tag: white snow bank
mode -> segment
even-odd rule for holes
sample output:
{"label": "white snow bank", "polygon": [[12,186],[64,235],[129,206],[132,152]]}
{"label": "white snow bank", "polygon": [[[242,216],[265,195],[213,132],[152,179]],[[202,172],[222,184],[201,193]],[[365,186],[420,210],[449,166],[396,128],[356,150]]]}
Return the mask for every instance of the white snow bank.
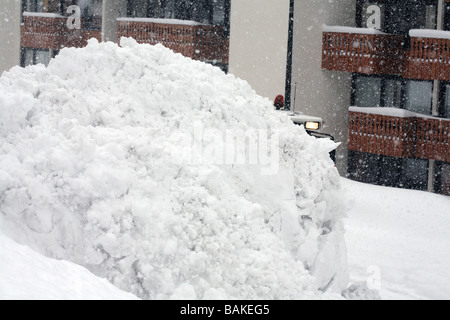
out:
{"label": "white snow bank", "polygon": [[442,299],[447,300],[450,296],[450,257],[449,253],[450,243],[449,231],[450,221],[449,209],[450,205],[450,197],[425,192],[382,187],[355,182],[347,179],[342,179],[346,197],[353,204],[348,217],[345,221],[351,282],[363,282],[369,284],[379,291],[381,298],[386,299]]}
{"label": "white snow bank", "polygon": [[387,34],[379,30],[371,28],[357,28],[353,27],[337,26],[332,26],[324,25],[322,26],[323,32],[340,33],[360,34],[381,35],[385,35]]}
{"label": "white snow bank", "polygon": [[83,267],[64,261],[59,261],[47,258],[35,252],[26,246],[22,246],[13,241],[0,232],[0,300],[24,299],[29,300],[126,300],[133,300],[137,298],[131,294],[121,291],[104,279],[98,278]]}
{"label": "white snow bank", "polygon": [[426,38],[446,39],[450,39],[450,31],[437,30],[427,29],[413,29],[408,32],[411,37]]}
{"label": "white snow bank", "polygon": [[[344,214],[339,175],[328,155],[334,144],[326,140],[317,140],[274,110],[271,102],[255,94],[248,84],[210,65],[188,59],[161,46],[139,45],[132,39],[122,39],[120,47],[113,43],[99,43],[92,39],[84,49],[64,48],[46,69],[43,65],[13,69],[0,77],[0,230],[20,243],[28,245],[47,256],[80,264],[119,287],[142,298],[155,299],[181,298],[186,299],[287,299],[317,297],[317,289],[341,292],[347,282],[345,247],[341,219]],[[245,157],[256,152],[250,142],[236,143],[246,136],[259,142],[260,159],[253,164]],[[225,149],[229,161],[207,157],[217,147],[216,157]]]}

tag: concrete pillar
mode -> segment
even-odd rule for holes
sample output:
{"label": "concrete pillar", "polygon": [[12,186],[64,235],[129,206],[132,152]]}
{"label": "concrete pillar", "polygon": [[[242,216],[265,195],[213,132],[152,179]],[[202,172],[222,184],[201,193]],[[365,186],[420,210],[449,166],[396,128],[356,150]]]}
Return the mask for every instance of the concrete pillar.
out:
{"label": "concrete pillar", "polygon": [[247,81],[258,94],[268,98],[272,101],[279,93],[284,95],[285,87],[289,9],[289,0],[232,0],[230,14],[230,48],[229,73]]}
{"label": "concrete pillar", "polygon": [[310,0],[306,1],[295,1],[294,29],[293,42],[292,93],[291,99],[294,110],[310,115],[322,117],[326,123],[324,132],[332,134],[341,145],[338,149],[337,156],[337,166],[341,175],[346,175],[347,171],[348,147],[348,134],[349,108],[351,101],[351,73],[325,71],[321,70],[322,50],[322,25],[355,27],[356,0],[342,0],[338,1],[320,0]]}
{"label": "concrete pillar", "polygon": [[110,41],[117,42],[117,26],[116,21],[118,17],[126,17],[126,8],[127,0],[103,0],[102,21],[102,41]]}
{"label": "concrete pillar", "polygon": [[2,0],[2,7],[0,11],[0,62],[0,75],[5,71],[15,66],[20,64],[20,35],[21,1],[17,0]]}

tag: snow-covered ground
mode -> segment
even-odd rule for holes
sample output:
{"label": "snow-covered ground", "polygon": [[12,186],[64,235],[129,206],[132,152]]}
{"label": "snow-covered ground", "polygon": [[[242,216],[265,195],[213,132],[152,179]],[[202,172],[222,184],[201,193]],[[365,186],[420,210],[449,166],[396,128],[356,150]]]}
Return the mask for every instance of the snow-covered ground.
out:
{"label": "snow-covered ground", "polygon": [[8,299],[55,300],[128,300],[137,299],[136,297],[128,293],[121,291],[106,280],[97,277],[81,266],[65,261],[59,261],[44,257],[32,250],[28,247],[20,245],[7,237],[0,231],[0,299],[4,300]]}
{"label": "snow-covered ground", "polygon": [[425,192],[388,188],[364,184],[348,180],[342,179],[346,195],[352,207],[345,222],[349,264],[350,282],[368,282],[372,286],[380,288],[380,295],[382,299],[450,299],[450,198]]}

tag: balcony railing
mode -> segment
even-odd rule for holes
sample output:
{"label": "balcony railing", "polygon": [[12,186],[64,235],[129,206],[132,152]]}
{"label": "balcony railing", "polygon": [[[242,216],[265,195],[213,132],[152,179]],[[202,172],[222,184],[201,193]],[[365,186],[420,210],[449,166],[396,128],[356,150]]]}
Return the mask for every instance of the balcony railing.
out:
{"label": "balcony railing", "polygon": [[450,31],[425,30],[410,30],[410,44],[409,49],[405,51],[405,38],[401,36],[384,34],[375,30],[340,27],[324,27],[323,38],[322,68],[326,70],[352,72],[366,74],[377,74],[400,75],[406,78],[425,80],[435,80],[450,81]]}
{"label": "balcony railing", "polygon": [[21,32],[21,46],[29,48],[58,50],[64,47],[82,47],[87,44],[87,40],[93,37],[101,41],[101,30],[87,30],[83,29],[83,20],[82,23],[82,28],[70,30],[67,26],[67,18],[57,14],[47,13],[40,13],[36,14],[32,13],[24,13],[24,19]]}
{"label": "balcony railing", "polygon": [[[323,32],[322,68],[326,70],[351,72],[367,74],[379,74],[400,75],[402,64],[402,47],[403,37],[399,36],[382,34],[364,34],[362,29],[347,28],[353,33],[337,32]],[[361,33],[354,33],[357,31]]]}
{"label": "balcony railing", "polygon": [[[412,33],[412,35],[418,34],[415,36],[411,37],[411,49],[405,54],[405,65],[403,75],[405,78],[409,78],[427,80],[437,80],[450,81],[450,36],[448,39],[442,38],[419,37],[420,32],[416,33]],[[445,33],[450,35],[450,31]]]}
{"label": "balcony railing", "polygon": [[450,120],[444,121],[446,120],[433,119],[417,118],[416,137],[415,145],[416,147],[416,157],[423,159],[432,159],[446,162],[450,162]]}
{"label": "balcony railing", "polygon": [[370,113],[360,110],[364,108],[351,108],[350,114],[349,141],[349,150],[382,155],[400,158],[407,158],[430,159],[447,162],[450,162],[450,151],[449,147],[450,135],[450,120],[446,119],[429,118],[407,112],[400,114],[402,110],[394,110],[394,114],[388,115],[393,109],[387,108],[388,114]]}
{"label": "balcony railing", "polygon": [[117,37],[132,37],[139,43],[155,44],[160,43],[176,52],[197,60],[210,61],[215,61],[224,63],[228,63],[228,40],[225,36],[224,28],[220,26],[203,25],[187,21],[174,20],[171,22],[167,20],[153,19],[125,18],[119,18],[117,22]]}

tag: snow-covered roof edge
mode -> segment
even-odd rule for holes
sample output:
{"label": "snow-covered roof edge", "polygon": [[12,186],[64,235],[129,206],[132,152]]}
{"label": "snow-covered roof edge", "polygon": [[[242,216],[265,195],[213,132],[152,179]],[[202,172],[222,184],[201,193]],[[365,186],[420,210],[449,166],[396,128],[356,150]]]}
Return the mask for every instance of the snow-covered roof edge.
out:
{"label": "snow-covered roof edge", "polygon": [[450,31],[437,30],[425,29],[413,29],[409,31],[409,35],[412,37],[427,38],[450,39]]}
{"label": "snow-covered roof edge", "polygon": [[365,28],[359,28],[340,26],[329,26],[324,24],[322,27],[324,32],[344,33],[363,34],[381,35],[385,35],[387,34],[380,31],[375,29]]}
{"label": "snow-covered roof edge", "polygon": [[403,109],[398,108],[382,107],[375,107],[371,108],[365,107],[357,107],[351,106],[353,107],[349,107],[349,111],[353,112],[382,115],[395,117],[406,118],[414,117],[418,118],[431,119],[441,120],[446,121],[450,121],[450,119],[442,118],[435,117],[417,113]]}
{"label": "snow-covered roof edge", "polygon": [[193,26],[206,25],[204,24],[190,20],[169,19],[155,18],[136,18],[120,17],[122,18],[117,18],[117,21],[121,21],[125,22],[129,21],[130,22],[141,22],[154,23],[165,24],[184,25],[189,25]]}
{"label": "snow-covered roof edge", "polygon": [[33,12],[23,12],[23,16],[38,17],[56,18],[63,18],[65,17],[61,15],[56,13],[51,13]]}

